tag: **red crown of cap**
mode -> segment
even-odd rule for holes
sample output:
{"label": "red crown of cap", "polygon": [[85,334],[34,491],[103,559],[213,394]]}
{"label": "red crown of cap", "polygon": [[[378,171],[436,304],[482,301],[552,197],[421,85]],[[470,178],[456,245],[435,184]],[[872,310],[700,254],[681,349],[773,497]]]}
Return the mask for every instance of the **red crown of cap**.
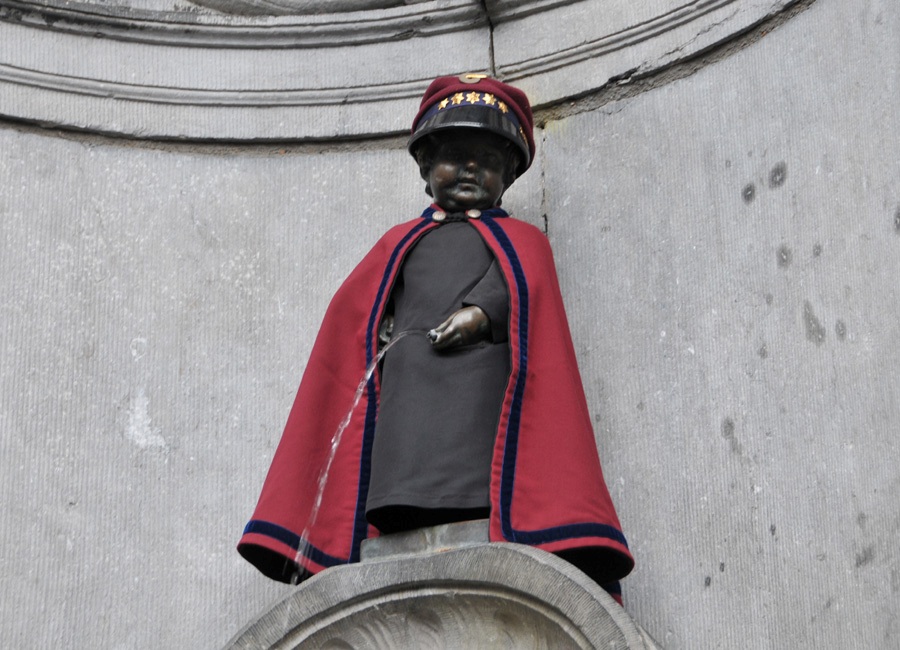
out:
{"label": "red crown of cap", "polygon": [[503,82],[480,74],[465,74],[458,76],[447,76],[436,78],[427,88],[421,102],[419,110],[413,121],[412,134],[414,135],[424,114],[436,103],[458,92],[467,93],[472,92],[489,93],[505,103],[513,112],[518,120],[529,151],[528,162],[520,171],[527,169],[534,157],[535,149],[533,130],[533,117],[530,103],[525,93],[519,89]]}

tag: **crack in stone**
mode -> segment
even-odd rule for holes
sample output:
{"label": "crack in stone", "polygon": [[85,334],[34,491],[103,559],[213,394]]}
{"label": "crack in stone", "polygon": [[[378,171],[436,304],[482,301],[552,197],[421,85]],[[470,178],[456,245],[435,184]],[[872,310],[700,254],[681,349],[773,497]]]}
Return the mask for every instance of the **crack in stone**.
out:
{"label": "crack in stone", "polygon": [[[575,115],[596,110],[610,103],[630,98],[690,76],[701,69],[718,62],[755,43],[794,17],[810,8],[818,0],[798,0],[740,32],[688,58],[632,75],[627,81],[609,80],[601,87],[578,96],[565,99],[535,111],[535,124],[542,127],[551,122]],[[681,48],[676,48],[671,52],[676,52]]]}
{"label": "crack in stone", "polygon": [[489,72],[492,77],[496,76],[494,32],[494,25],[490,10],[487,5],[487,0],[480,0],[481,8],[488,26],[488,40]]}

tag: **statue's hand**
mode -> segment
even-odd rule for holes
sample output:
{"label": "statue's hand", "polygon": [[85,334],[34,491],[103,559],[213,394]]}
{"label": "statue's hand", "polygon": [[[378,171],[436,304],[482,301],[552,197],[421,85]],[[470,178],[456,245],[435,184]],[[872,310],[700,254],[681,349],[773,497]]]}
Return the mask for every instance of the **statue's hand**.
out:
{"label": "statue's hand", "polygon": [[389,343],[393,335],[394,318],[393,314],[386,314],[383,318],[379,326],[378,335],[378,347],[379,351]]}
{"label": "statue's hand", "polygon": [[458,310],[436,328],[428,332],[428,337],[436,350],[446,350],[456,347],[474,344],[489,338],[491,329],[490,320],[486,313],[479,306],[469,306]]}

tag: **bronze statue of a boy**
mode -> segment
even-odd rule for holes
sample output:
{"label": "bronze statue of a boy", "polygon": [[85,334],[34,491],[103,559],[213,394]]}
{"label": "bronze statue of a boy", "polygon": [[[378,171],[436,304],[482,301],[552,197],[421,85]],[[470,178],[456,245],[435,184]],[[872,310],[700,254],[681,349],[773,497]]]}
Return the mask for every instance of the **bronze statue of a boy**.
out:
{"label": "bronze statue of a boy", "polygon": [[[602,476],[595,441],[547,238],[536,227],[513,219],[499,205],[505,189],[530,166],[535,153],[532,112],[526,95],[517,88],[482,75],[437,78],[426,91],[408,143],[433,202],[418,218],[390,229],[343,283],[330,304],[255,512],[238,546],[240,553],[270,578],[294,582],[330,566],[359,560],[359,543],[368,536],[475,518],[490,518],[490,540],[530,544],[566,558],[616,595],[618,582],[634,565]],[[390,339],[391,346],[363,389],[363,401],[353,410],[333,452],[333,438],[353,401],[358,382]],[[320,490],[320,472],[328,465],[330,475]]]}

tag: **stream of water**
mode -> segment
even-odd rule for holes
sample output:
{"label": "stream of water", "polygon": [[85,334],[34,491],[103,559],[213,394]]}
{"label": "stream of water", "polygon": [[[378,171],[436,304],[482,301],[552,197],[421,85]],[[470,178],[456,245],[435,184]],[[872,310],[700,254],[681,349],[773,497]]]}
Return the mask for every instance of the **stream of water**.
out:
{"label": "stream of water", "polygon": [[[301,542],[295,557],[295,562],[300,566],[300,558],[304,555],[308,545],[309,532],[315,524],[322,501],[329,474],[344,432],[351,420],[353,414],[365,390],[367,384],[379,363],[386,353],[401,339],[413,334],[427,335],[425,330],[406,330],[395,335],[376,356],[367,367],[364,374],[359,383],[352,404],[332,437],[329,454],[326,462],[319,475],[316,495],[312,509],[301,536]],[[295,575],[294,584],[299,581],[302,570]]]}

